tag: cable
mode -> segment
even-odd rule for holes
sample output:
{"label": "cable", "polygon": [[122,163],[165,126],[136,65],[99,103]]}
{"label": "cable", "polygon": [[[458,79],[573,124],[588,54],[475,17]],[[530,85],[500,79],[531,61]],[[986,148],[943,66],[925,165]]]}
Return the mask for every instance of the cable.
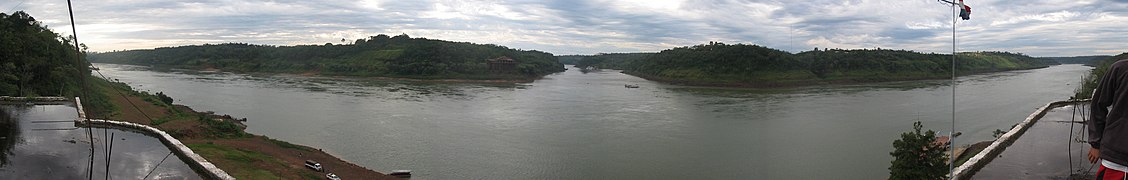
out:
{"label": "cable", "polygon": [[[72,4],[70,0],[67,0],[67,4],[69,17],[71,21],[73,37],[74,38],[75,58],[76,66],[83,66],[84,62],[81,57],[81,51],[79,44],[75,22],[74,20]],[[93,132],[91,128],[91,122],[88,116],[84,116],[87,126],[86,130],[88,138],[90,142],[90,149],[89,164],[87,168],[89,170],[87,173],[88,179],[92,180],[93,176],[94,147]],[[82,93],[84,97],[89,97],[89,85],[85,78],[87,77],[83,71],[80,70],[83,68],[76,67],[75,69],[80,77],[78,79],[82,86]]]}
{"label": "cable", "polygon": [[13,7],[7,12],[9,12],[13,11],[20,6],[25,2],[26,2],[26,0],[22,0],[22,1]]}
{"label": "cable", "polygon": [[171,150],[168,155],[167,155],[155,166],[147,174],[144,178],[141,179],[147,179],[147,177],[153,173],[168,157],[174,153]]}

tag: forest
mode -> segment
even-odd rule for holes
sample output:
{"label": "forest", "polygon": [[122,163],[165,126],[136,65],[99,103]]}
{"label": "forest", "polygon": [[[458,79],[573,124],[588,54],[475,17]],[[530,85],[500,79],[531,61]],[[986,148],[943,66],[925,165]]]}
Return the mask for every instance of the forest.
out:
{"label": "forest", "polygon": [[[805,85],[830,83],[874,82],[927,79],[939,79],[951,76],[951,56],[946,54],[924,53],[902,50],[880,49],[816,49],[795,54],[762,46],[743,44],[728,44],[712,42],[706,44],[668,49],[655,54],[638,53],[628,54],[606,54],[584,57],[576,62],[576,67],[591,67],[619,69],[625,73],[653,80],[695,85],[768,87]],[[1046,67],[1058,63],[1052,59],[1036,58],[1017,53],[1003,52],[962,52],[957,54],[956,68],[959,75]]]}
{"label": "forest", "polygon": [[1113,57],[1106,55],[1094,55],[1092,56],[1084,56],[1062,57],[1042,57],[1045,58],[1052,59],[1060,63],[1065,64],[1082,64],[1090,66],[1097,66],[1099,62],[1108,58]]}
{"label": "forest", "polygon": [[42,23],[23,11],[18,11],[11,14],[0,13],[0,95],[7,96],[74,96],[81,93],[81,79],[89,74],[88,63],[80,60],[74,56],[86,56],[82,53],[75,53],[74,36],[65,37],[46,28]]}
{"label": "forest", "polygon": [[[382,34],[363,39],[358,39],[349,44],[338,44],[281,46],[259,45],[239,43],[210,44],[98,53],[92,53],[89,58],[91,62],[142,65],[196,69],[214,69],[235,72],[306,73],[324,75],[398,77],[424,79],[528,79],[563,71],[563,65],[550,53],[532,50],[518,50],[491,44],[477,44],[465,42],[455,42],[422,38],[412,38],[405,34],[394,36]],[[487,59],[510,57],[517,63],[508,72],[490,71]]]}

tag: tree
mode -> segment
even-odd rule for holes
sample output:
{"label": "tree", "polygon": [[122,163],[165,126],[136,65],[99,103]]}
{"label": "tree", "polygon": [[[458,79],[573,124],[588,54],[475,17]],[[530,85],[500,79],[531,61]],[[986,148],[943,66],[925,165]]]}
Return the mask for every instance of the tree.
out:
{"label": "tree", "polygon": [[174,99],[168,96],[162,92],[159,92],[155,94],[160,100],[161,101],[165,103],[165,104],[172,105]]}
{"label": "tree", "polygon": [[942,144],[933,143],[936,138],[936,133],[931,130],[921,133],[922,124],[918,121],[913,124],[914,131],[901,133],[901,139],[894,141],[894,151],[889,154],[895,157],[890,167],[890,179],[944,179],[948,171],[945,162],[947,158],[944,152],[948,147]]}

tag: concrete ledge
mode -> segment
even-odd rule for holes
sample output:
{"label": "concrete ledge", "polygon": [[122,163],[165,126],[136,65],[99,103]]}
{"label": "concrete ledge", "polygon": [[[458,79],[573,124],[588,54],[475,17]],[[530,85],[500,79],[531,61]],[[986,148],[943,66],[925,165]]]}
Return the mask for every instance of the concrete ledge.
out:
{"label": "concrete ledge", "polygon": [[163,131],[153,127],[136,123],[95,119],[86,120],[86,115],[81,104],[80,98],[76,97],[75,102],[79,116],[75,121],[76,125],[102,125],[115,127],[119,127],[138,130],[153,134],[175,154],[187,164],[198,171],[205,177],[209,179],[234,180],[235,178],[194,152],[180,141]]}
{"label": "concrete ledge", "polygon": [[1009,146],[1027,130],[1042,117],[1046,114],[1047,110],[1071,104],[1080,103],[1090,101],[1089,100],[1072,100],[1052,102],[1043,106],[1029,116],[1006,133],[1001,136],[984,149],[960,166],[955,168],[953,173],[954,179],[969,179],[980,169],[990,162]]}

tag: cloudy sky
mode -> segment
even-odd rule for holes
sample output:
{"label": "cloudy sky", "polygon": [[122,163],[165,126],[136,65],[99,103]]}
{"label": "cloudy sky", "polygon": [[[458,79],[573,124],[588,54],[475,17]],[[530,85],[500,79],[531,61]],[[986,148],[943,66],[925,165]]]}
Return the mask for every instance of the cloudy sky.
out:
{"label": "cloudy sky", "polygon": [[[74,0],[75,17],[80,40],[96,51],[122,50],[209,43],[238,42],[278,45],[341,43],[341,39],[353,40],[379,34],[406,34],[416,37],[501,45],[521,49],[534,49],[557,54],[591,54],[603,52],[647,52],[711,42],[757,44],[793,52],[822,48],[882,48],[914,50],[924,52],[951,52],[951,10],[935,0],[594,0],[419,0],[196,0]],[[959,51],[1012,51],[1037,56],[1114,55],[1128,50],[1128,0],[965,0],[973,9],[972,20],[958,22]],[[0,11],[8,13],[22,9],[58,32],[71,34],[65,0],[0,0]]]}

